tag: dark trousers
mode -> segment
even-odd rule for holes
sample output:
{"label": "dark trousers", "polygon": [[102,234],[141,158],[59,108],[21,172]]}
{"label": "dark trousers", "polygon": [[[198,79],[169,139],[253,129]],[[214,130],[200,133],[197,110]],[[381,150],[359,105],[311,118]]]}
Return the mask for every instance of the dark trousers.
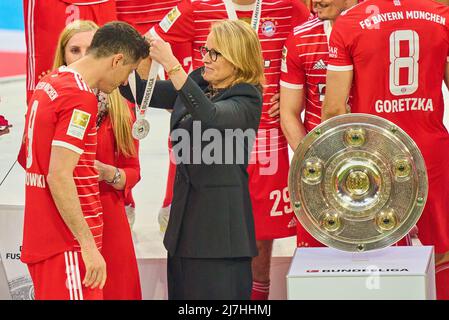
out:
{"label": "dark trousers", "polygon": [[167,263],[168,297],[169,300],[249,300],[251,295],[252,284],[251,257],[235,258],[192,258],[172,257],[168,256]]}

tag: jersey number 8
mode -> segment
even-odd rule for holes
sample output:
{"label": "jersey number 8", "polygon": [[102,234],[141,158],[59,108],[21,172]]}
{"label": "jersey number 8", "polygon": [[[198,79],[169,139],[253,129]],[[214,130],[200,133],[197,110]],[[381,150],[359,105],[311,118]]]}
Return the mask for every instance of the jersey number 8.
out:
{"label": "jersey number 8", "polygon": [[419,57],[419,36],[414,30],[399,30],[391,33],[390,38],[390,58],[389,81],[390,92],[396,96],[413,94],[418,88],[418,75],[419,67],[418,63]]}

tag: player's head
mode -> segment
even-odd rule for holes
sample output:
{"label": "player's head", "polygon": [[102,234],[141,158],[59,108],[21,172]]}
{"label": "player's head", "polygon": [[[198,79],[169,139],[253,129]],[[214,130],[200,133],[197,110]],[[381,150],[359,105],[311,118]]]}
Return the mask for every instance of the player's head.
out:
{"label": "player's head", "polygon": [[76,20],[66,26],[59,36],[53,67],[55,69],[61,66],[70,64],[76,61],[85,55],[87,50],[91,43],[95,33],[99,27],[94,22],[85,20]]}
{"label": "player's head", "polygon": [[312,0],[313,11],[317,13],[319,19],[324,20],[335,20],[341,13],[343,11],[349,8],[358,2],[356,0]]}
{"label": "player's head", "polygon": [[215,86],[224,84],[228,86],[243,82],[255,85],[262,85],[264,80],[262,51],[259,40],[254,30],[246,23],[242,21],[233,21],[225,20],[213,24],[207,39],[206,46],[202,48],[203,61],[205,67],[203,76],[205,80]]}
{"label": "player's head", "polygon": [[149,53],[149,46],[145,38],[138,33],[133,27],[126,23],[122,22],[111,22],[106,24],[96,32],[88,49],[87,54],[97,60],[102,60],[102,66],[107,66],[102,72],[100,81],[98,83],[98,89],[106,93],[110,93],[121,84],[126,84],[129,74],[136,69],[142,59],[148,57]]}

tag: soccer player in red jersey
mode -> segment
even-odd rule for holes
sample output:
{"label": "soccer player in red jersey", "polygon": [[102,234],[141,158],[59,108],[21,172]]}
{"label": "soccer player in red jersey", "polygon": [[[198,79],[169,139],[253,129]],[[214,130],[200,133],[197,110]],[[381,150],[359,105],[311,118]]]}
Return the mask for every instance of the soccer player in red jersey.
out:
{"label": "soccer player in red jersey", "polygon": [[291,236],[295,234],[295,222],[289,200],[287,183],[289,164],[287,142],[280,129],[279,117],[272,118],[269,112],[273,102],[272,98],[279,92],[279,83],[282,48],[287,37],[294,27],[306,21],[310,17],[310,12],[300,0],[213,0],[207,1],[203,0],[195,1],[185,0],[168,13],[162,21],[148,32],[154,37],[160,37],[171,43],[189,41],[193,43],[193,69],[202,65],[199,47],[204,44],[212,22],[227,19],[241,19],[247,21],[257,30],[261,44],[264,58],[266,83],[264,90],[264,100],[262,108],[262,114],[257,141],[253,150],[253,163],[248,166],[249,181],[258,243],[259,256],[253,259],[253,299],[267,299],[269,292],[269,274],[273,239]]}
{"label": "soccer player in red jersey", "polygon": [[96,121],[98,103],[94,90],[98,89],[109,94],[121,84],[126,84],[129,75],[148,54],[148,44],[138,32],[126,23],[112,22],[97,31],[86,56],[67,67],[61,67],[42,79],[38,84],[29,104],[26,120],[25,138],[26,148],[26,190],[23,244],[21,260],[27,264],[34,284],[36,299],[72,299],[76,300],[89,299],[102,299],[102,289],[106,280],[106,265],[100,252],[102,245],[102,209],[99,196],[98,173],[94,166],[97,136]]}
{"label": "soccer player in red jersey", "polygon": [[[328,43],[333,23],[341,12],[356,4],[357,0],[312,0],[314,11],[318,14],[316,18],[296,27],[285,43],[283,50],[280,84],[280,98],[281,126],[291,148],[295,150],[305,135],[321,122],[321,106],[324,99],[326,76],[329,52]],[[301,224],[297,222],[297,247],[312,247],[323,246],[304,229]],[[304,124],[300,115],[304,110]]]}
{"label": "soccer player in red jersey", "polygon": [[449,7],[430,0],[369,0],[363,2],[344,13],[336,22],[331,35],[329,47],[330,54],[323,111],[323,120],[345,112],[346,100],[352,85],[352,98],[351,111],[378,115],[395,123],[407,132],[418,145],[426,161],[429,185],[428,199],[423,213],[417,225],[419,239],[425,245],[434,245],[436,253],[437,281],[437,298],[442,299],[449,299],[449,279],[447,274],[449,257],[449,190],[446,185],[449,181],[449,173],[446,169],[449,165],[449,134],[443,124],[444,103],[441,87],[443,79],[448,86],[449,74]]}
{"label": "soccer player in red jersey", "polygon": [[40,81],[39,77],[51,70],[58,37],[66,25],[76,20],[91,20],[95,22],[100,26],[107,22],[116,20],[115,0],[23,0],[26,44],[27,50],[27,103],[34,91],[36,84]]}

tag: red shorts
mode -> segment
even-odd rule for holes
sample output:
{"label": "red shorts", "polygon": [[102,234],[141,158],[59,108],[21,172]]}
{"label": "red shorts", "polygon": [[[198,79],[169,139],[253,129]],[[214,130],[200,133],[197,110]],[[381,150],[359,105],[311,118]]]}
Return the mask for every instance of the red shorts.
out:
{"label": "red shorts", "polygon": [[435,270],[436,274],[436,283],[437,299],[440,300],[449,300],[449,262],[448,262],[437,265]]}
{"label": "red shorts", "polygon": [[[285,138],[282,134],[279,137],[279,141],[269,153],[261,149],[262,142],[258,134],[259,141],[253,150],[252,156],[257,155],[256,159],[253,158],[248,168],[249,180],[249,187],[255,224],[256,240],[268,240],[287,237],[295,235],[296,231],[296,223],[290,201],[288,190],[288,182],[289,164],[288,149]],[[269,144],[273,146],[272,142],[267,140]]]}
{"label": "red shorts", "polygon": [[116,20],[115,0],[93,0],[84,5],[73,5],[82,1],[77,0],[24,0],[25,31],[27,51],[27,102],[31,96],[42,72],[46,72],[52,68],[56,47],[60,33],[67,24],[79,19],[86,20],[92,20],[101,26],[107,22]]}
{"label": "red shorts", "polygon": [[449,251],[449,189],[447,186],[449,179],[449,173],[446,169],[449,164],[449,159],[444,157],[441,161],[441,166],[428,167],[430,166],[426,161],[428,177],[428,195],[425,207],[421,216],[417,223],[418,229],[418,236],[423,245],[431,245],[435,246],[435,254],[444,253]]}
{"label": "red shorts", "polygon": [[85,267],[80,252],[67,251],[56,255],[38,263],[28,264],[28,268],[33,282],[36,300],[103,300],[103,291],[97,288],[93,289],[87,288],[82,284],[85,274]]}

